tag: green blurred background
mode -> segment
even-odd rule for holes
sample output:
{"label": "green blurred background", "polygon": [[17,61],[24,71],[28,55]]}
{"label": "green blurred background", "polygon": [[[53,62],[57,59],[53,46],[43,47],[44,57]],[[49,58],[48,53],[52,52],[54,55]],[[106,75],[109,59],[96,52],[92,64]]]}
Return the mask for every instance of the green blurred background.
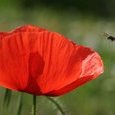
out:
{"label": "green blurred background", "polygon": [[[115,43],[107,40],[103,35],[104,31],[112,35],[115,35],[115,0],[56,0],[0,0],[0,31],[9,31],[13,29],[18,26],[26,24],[32,24],[37,25],[50,30],[51,31],[56,31],[73,40],[78,43],[92,48],[96,50],[101,56],[104,62],[105,70],[104,74],[97,79],[80,87],[77,89],[63,96],[58,97],[54,98],[60,103],[67,115],[115,115],[115,56]],[[31,115],[32,95],[24,93],[16,92],[12,91],[12,92],[8,91],[4,88],[0,87],[0,115]],[[37,96],[37,115],[61,115],[57,109],[46,97],[42,96]]]}

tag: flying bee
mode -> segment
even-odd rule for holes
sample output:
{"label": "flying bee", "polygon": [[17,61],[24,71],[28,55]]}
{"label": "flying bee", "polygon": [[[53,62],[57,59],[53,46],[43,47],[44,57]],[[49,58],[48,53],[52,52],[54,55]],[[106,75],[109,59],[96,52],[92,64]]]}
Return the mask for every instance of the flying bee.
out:
{"label": "flying bee", "polygon": [[110,35],[106,33],[104,33],[104,36],[107,37],[108,40],[115,41],[115,37]]}

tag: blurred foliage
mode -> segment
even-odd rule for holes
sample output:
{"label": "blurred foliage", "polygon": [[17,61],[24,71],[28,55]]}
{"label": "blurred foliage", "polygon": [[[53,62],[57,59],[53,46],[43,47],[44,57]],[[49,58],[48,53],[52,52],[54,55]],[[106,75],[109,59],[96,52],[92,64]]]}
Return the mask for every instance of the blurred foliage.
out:
{"label": "blurred foliage", "polygon": [[[23,0],[0,0],[0,31],[9,31],[18,26],[30,23],[30,24],[34,24],[48,29],[52,31],[56,31],[75,41],[79,44],[91,47],[97,51],[98,51],[104,61],[105,71],[103,75],[97,79],[89,83],[88,83],[81,87],[63,96],[57,97],[55,98],[62,106],[67,115],[114,115],[115,111],[114,107],[115,107],[114,99],[115,95],[115,42],[108,41],[103,35],[104,31],[115,36],[115,23],[114,19],[115,1],[113,0],[89,0],[85,1],[81,0],[65,0],[61,1],[61,0],[56,1],[48,0],[47,1],[43,0],[36,1],[28,0],[29,1]],[[8,93],[4,88],[0,87],[0,115],[31,115],[32,101],[32,95],[27,94],[13,91]],[[58,115],[60,114],[56,107],[44,96],[37,96],[37,111],[38,115]],[[107,20],[107,18],[113,18],[112,20]],[[105,18],[98,18],[102,16],[107,17]]]}
{"label": "blurred foliage", "polygon": [[53,10],[60,11],[68,11],[74,13],[72,12],[76,13],[87,14],[98,16],[105,18],[115,18],[114,12],[115,10],[115,0],[85,0],[87,1],[81,0],[62,0],[64,1],[60,0],[9,0],[11,1],[5,0],[0,0],[0,7],[12,5],[14,5],[23,9],[24,10],[30,10],[41,7],[42,6],[46,7],[47,8],[52,8]]}
{"label": "blurred foliage", "polygon": [[115,1],[113,0],[85,0],[87,1],[81,0],[62,0],[64,1],[60,0],[20,0],[20,2],[21,2],[24,9],[30,9],[35,7],[39,7],[40,5],[44,5],[46,7],[51,7],[55,9],[56,10],[68,10],[72,12],[76,12],[87,13],[98,15],[103,17],[108,16],[114,16],[114,11],[115,9],[114,4],[115,6]]}

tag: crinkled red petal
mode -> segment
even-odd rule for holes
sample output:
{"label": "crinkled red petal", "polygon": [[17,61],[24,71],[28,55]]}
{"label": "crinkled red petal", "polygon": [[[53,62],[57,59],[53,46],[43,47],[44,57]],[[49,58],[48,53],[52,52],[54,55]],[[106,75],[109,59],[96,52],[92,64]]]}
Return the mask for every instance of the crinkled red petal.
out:
{"label": "crinkled red petal", "polygon": [[102,61],[100,57],[96,52],[89,48],[83,46],[79,46],[63,36],[59,34],[54,32],[50,32],[44,29],[35,26],[27,25],[18,28],[11,32],[7,33],[4,32],[0,33],[0,85],[8,88],[11,89],[25,92],[38,95],[46,95],[55,96],[64,94],[70,91],[99,76],[103,71],[103,65]]}

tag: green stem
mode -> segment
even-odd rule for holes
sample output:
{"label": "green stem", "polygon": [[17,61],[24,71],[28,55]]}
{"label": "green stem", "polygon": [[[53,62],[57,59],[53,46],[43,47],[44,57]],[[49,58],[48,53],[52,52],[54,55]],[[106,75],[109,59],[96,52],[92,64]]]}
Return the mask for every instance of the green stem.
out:
{"label": "green stem", "polygon": [[22,101],[23,93],[20,93],[20,95],[18,105],[17,115],[21,115],[22,109],[22,103],[23,105]]}
{"label": "green stem", "polygon": [[52,102],[54,104],[55,104],[58,109],[62,115],[66,115],[62,108],[59,104],[60,103],[56,103],[58,102],[56,101],[52,98],[47,96],[46,98]]}
{"label": "green stem", "polygon": [[36,95],[33,95],[33,104],[32,111],[32,115],[36,115]]}

